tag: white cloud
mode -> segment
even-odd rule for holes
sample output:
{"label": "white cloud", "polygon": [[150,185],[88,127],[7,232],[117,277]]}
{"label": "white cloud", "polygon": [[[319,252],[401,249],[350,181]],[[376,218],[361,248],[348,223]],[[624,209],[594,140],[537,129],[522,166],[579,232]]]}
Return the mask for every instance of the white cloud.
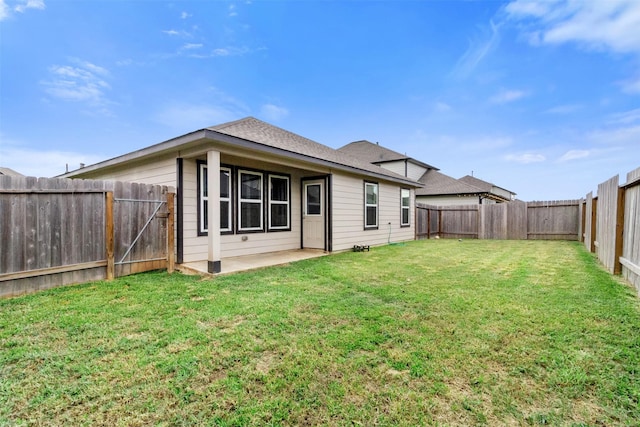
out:
{"label": "white cloud", "polygon": [[488,29],[484,29],[482,37],[470,40],[468,49],[459,59],[451,74],[455,77],[460,78],[465,78],[469,76],[490,52],[494,50],[500,41],[499,30],[500,26],[491,21]]}
{"label": "white cloud", "polygon": [[568,104],[564,105],[559,105],[551,108],[545,111],[544,113],[551,114],[569,114],[577,111],[582,109],[583,107],[582,105],[576,104]]}
{"label": "white cloud", "polygon": [[19,2],[14,8],[15,11],[21,13],[25,12],[28,9],[34,9],[43,10],[46,8],[45,4],[43,0],[24,0]]}
{"label": "white cloud", "polygon": [[50,75],[50,79],[40,82],[45,88],[45,92],[52,97],[68,101],[83,102],[92,107],[98,107],[102,113],[109,112],[105,107],[110,104],[105,95],[105,91],[110,89],[110,86],[106,80],[110,73],[104,68],[83,60],[73,58],[69,61],[74,65],[54,65],[49,68]]}
{"label": "white cloud", "polygon": [[162,32],[172,37],[180,37],[187,38],[192,37],[192,34],[186,31],[182,30],[179,30],[171,29],[169,30],[163,30]]}
{"label": "white cloud", "polygon": [[523,91],[517,90],[503,90],[490,98],[489,101],[494,104],[503,104],[512,102],[522,98],[528,95],[528,93]]}
{"label": "white cloud", "polygon": [[541,154],[531,153],[523,153],[519,154],[510,154],[505,156],[504,159],[510,162],[514,162],[524,164],[528,164],[533,163],[542,162],[546,160],[545,156]]}
{"label": "white cloud", "polygon": [[603,129],[590,132],[586,136],[589,141],[600,144],[636,147],[639,145],[640,137],[640,125],[633,126],[617,127],[607,129]]}
{"label": "white cloud", "polygon": [[0,21],[1,21],[9,17],[9,8],[7,4],[6,4],[4,0],[0,0]]}
{"label": "white cloud", "polygon": [[626,112],[616,113],[611,115],[608,121],[609,124],[628,124],[640,121],[640,107]]}
{"label": "white cloud", "polygon": [[622,90],[627,93],[632,94],[640,94],[640,75],[636,76],[636,77],[628,79],[622,82],[621,81]]}
{"label": "white cloud", "polygon": [[636,0],[580,1],[559,0],[553,1],[539,1],[517,0],[504,7],[508,17],[516,20],[523,21],[530,34],[538,34],[534,38],[540,42],[550,44],[575,43],[587,49],[608,50],[621,53],[640,53],[640,3]]}
{"label": "white cloud", "polygon": [[290,112],[286,108],[274,105],[275,104],[266,104],[261,107],[261,115],[268,120],[274,121],[278,121],[288,116]]}
{"label": "white cloud", "polygon": [[186,19],[192,16],[193,15],[186,12],[184,10],[181,14],[181,19]]}
{"label": "white cloud", "polygon": [[188,43],[184,45],[183,45],[182,49],[189,50],[198,49],[203,47],[203,44],[197,43]]}
{"label": "white cloud", "polygon": [[437,102],[434,107],[436,112],[442,112],[440,113],[448,112],[452,110],[452,108],[449,104],[442,102]]}
{"label": "white cloud", "polygon": [[564,162],[579,159],[588,157],[592,154],[590,150],[569,150],[559,158],[558,162]]}
{"label": "white cloud", "polygon": [[43,0],[21,0],[10,2],[4,0],[0,0],[0,22],[10,17],[12,11],[19,13],[25,13],[29,9],[45,10],[46,6]]}

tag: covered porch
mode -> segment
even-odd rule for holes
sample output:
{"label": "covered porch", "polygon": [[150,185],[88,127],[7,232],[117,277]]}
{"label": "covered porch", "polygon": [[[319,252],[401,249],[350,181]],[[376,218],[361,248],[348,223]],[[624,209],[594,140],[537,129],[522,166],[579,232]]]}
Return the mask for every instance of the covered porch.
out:
{"label": "covered porch", "polygon": [[184,273],[189,274],[214,275],[227,274],[273,266],[282,265],[302,260],[324,256],[330,254],[320,249],[297,249],[295,250],[290,250],[223,258],[221,264],[222,268],[219,273],[212,274],[208,272],[208,261],[204,260],[189,262],[176,266],[176,268]]}

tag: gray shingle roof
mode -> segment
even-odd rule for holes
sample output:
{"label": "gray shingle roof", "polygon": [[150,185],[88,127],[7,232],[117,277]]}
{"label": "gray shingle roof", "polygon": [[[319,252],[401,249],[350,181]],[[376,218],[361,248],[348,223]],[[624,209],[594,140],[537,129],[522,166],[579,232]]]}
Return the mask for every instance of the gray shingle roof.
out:
{"label": "gray shingle roof", "polygon": [[364,140],[352,142],[338,149],[338,151],[344,152],[371,163],[375,164],[401,160],[409,160],[428,169],[439,169],[408,156],[394,151],[375,143]]}
{"label": "gray shingle roof", "polygon": [[351,154],[337,150],[252,117],[248,117],[243,119],[214,126],[206,129],[234,137],[317,159],[322,159],[333,163],[392,178],[414,183],[415,181],[373,164]]}
{"label": "gray shingle roof", "polygon": [[502,187],[500,187],[494,184],[477,178],[469,175],[467,175],[459,179],[466,183],[477,187],[482,189],[483,191],[490,192],[492,191],[493,187],[500,188],[508,192],[515,194],[515,193]]}
{"label": "gray shingle roof", "polygon": [[473,194],[481,194],[486,192],[481,189],[466,183],[437,171],[435,170],[428,170],[418,181],[424,184],[423,188],[416,189],[416,196],[452,195]]}
{"label": "gray shingle roof", "polygon": [[14,176],[19,177],[24,176],[14,170],[7,167],[0,167],[0,175],[10,176]]}

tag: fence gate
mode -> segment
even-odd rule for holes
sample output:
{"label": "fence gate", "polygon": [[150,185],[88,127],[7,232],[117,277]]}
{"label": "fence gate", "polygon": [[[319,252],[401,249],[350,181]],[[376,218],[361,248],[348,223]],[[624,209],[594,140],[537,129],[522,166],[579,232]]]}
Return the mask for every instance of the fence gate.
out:
{"label": "fence gate", "polygon": [[162,187],[141,184],[132,186],[114,189],[113,204],[113,242],[112,257],[107,243],[108,256],[113,264],[113,276],[118,277],[150,270],[161,269],[173,269],[169,258],[173,253],[173,244],[169,247],[168,231],[173,231],[172,210],[172,193],[168,196]]}

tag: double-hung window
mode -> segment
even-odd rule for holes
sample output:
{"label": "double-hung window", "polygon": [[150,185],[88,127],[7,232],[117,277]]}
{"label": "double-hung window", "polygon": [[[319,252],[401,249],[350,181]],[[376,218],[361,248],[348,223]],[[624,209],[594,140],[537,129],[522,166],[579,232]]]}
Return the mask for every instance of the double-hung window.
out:
{"label": "double-hung window", "polygon": [[[232,231],[231,200],[231,169],[227,167],[220,167],[220,232],[227,232]],[[208,184],[208,169],[206,163],[199,163],[198,172],[199,200],[198,220],[199,234],[204,234],[208,233],[208,211],[209,207],[208,198],[209,193]]]}
{"label": "double-hung window", "polygon": [[263,230],[263,173],[244,170],[238,170],[238,193],[239,191],[238,204],[239,220],[238,231],[258,231]]}
{"label": "double-hung window", "polygon": [[364,207],[365,229],[372,229],[378,227],[378,183],[369,182],[365,182],[364,191],[364,198],[365,202]]}
{"label": "double-hung window", "polygon": [[269,230],[286,230],[290,229],[290,181],[289,176],[269,175]]}
{"label": "double-hung window", "polygon": [[405,227],[410,225],[410,189],[401,189],[401,226]]}
{"label": "double-hung window", "polygon": [[232,205],[231,201],[232,181],[231,169],[227,167],[221,167],[220,170],[220,232],[232,232]]}

